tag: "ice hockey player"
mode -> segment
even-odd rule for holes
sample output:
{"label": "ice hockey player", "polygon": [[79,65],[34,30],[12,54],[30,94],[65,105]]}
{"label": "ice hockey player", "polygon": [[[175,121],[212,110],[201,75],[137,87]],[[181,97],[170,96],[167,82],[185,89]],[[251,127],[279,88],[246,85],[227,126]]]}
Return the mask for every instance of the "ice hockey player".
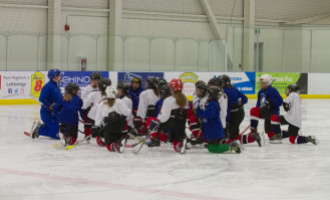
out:
{"label": "ice hockey player", "polygon": [[116,151],[122,153],[124,149],[124,139],[122,139],[122,132],[126,125],[125,118],[131,114],[131,111],[121,99],[116,99],[116,95],[115,88],[108,86],[105,91],[106,95],[105,98],[97,107],[95,126],[99,128],[98,131],[99,140],[98,143],[100,146],[103,142],[103,136],[104,138],[104,146],[110,151]]}
{"label": "ice hockey player", "polygon": [[251,122],[251,131],[248,135],[244,135],[242,139],[242,144],[251,143],[257,141],[258,145],[261,146],[261,137],[257,130],[259,118],[264,119],[264,124],[265,132],[271,140],[279,140],[280,138],[277,134],[274,138],[274,133],[271,124],[271,118],[278,117],[280,111],[280,107],[283,103],[283,99],[279,93],[276,88],[272,87],[272,84],[274,80],[270,74],[265,74],[260,77],[260,86],[261,88],[258,93],[258,98],[257,102],[256,107],[254,107],[250,110]]}
{"label": "ice hockey player", "polygon": [[54,106],[54,112],[60,124],[60,134],[62,134],[63,138],[62,144],[66,146],[67,145],[72,145],[76,142],[78,135],[79,113],[80,112],[81,114],[81,110],[83,103],[82,99],[78,96],[79,90],[79,86],[75,84],[71,83],[69,83],[65,88],[65,93],[63,99],[59,100]]}
{"label": "ice hockey player", "polygon": [[[82,90],[81,95],[82,99],[85,101],[89,95],[90,94],[94,92],[98,91],[98,83],[102,78],[102,74],[99,72],[93,72],[90,77],[90,84]],[[82,118],[85,124],[84,127],[84,131],[85,137],[88,137],[91,133],[91,122],[88,117],[88,113],[90,112],[91,107],[89,106],[90,107],[83,108],[82,113],[83,114]]]}
{"label": "ice hockey player", "polygon": [[223,83],[221,79],[215,77],[211,79],[210,79],[208,83],[208,87],[217,87],[219,88],[220,94],[219,102],[221,110],[220,113],[220,119],[222,123],[222,126],[225,130],[226,126],[226,121],[228,105],[228,99],[226,95],[223,91],[222,89],[223,87]]}
{"label": "ice hockey player", "polygon": [[98,87],[98,82],[101,78],[102,80],[102,74],[99,72],[93,72],[90,77],[90,84],[82,90],[81,95],[81,96],[83,99],[87,98],[87,97],[91,92],[96,91],[98,90],[97,85]]}
{"label": "ice hockey player", "polygon": [[133,111],[132,109],[133,116],[136,116],[137,108],[138,110],[139,100],[140,95],[144,90],[144,88],[142,86],[142,78],[138,76],[137,76],[132,79],[130,88],[129,89],[129,94],[132,100],[133,106]]}
{"label": "ice hockey player", "polygon": [[[94,123],[95,123],[96,113],[97,106],[100,102],[106,95],[105,91],[107,87],[111,85],[111,80],[107,78],[103,78],[98,81],[98,91],[93,92],[88,95],[84,100],[83,98],[83,107],[82,107],[84,118],[84,122],[89,124],[84,124],[85,131],[84,129],[85,137],[87,137],[92,134],[91,128]],[[95,137],[97,136],[93,135],[91,136]]]}
{"label": "ice hockey player", "polygon": [[[290,84],[286,89],[286,93],[287,97],[283,103],[284,110],[288,113],[285,115],[272,115],[271,122],[272,128],[274,132],[274,137],[277,139],[272,141],[270,137],[271,143],[276,140],[279,141],[285,138],[289,138],[289,141],[293,144],[303,144],[309,142],[317,146],[318,142],[315,136],[303,136],[297,135],[301,127],[302,122],[301,109],[301,100],[299,94],[299,87],[295,84]],[[289,125],[287,131],[281,131],[280,125]],[[281,143],[280,141],[276,143]]]}
{"label": "ice hockey player", "polygon": [[[120,81],[117,85],[117,97],[123,101],[131,111],[132,111],[132,101],[129,95],[129,85],[124,81]],[[134,116],[133,116],[132,112],[131,113],[126,119],[127,125],[124,129],[123,134],[127,134],[127,131],[129,131],[133,130],[134,126],[133,121]]]}
{"label": "ice hockey player", "polygon": [[58,85],[61,81],[61,70],[56,69],[49,70],[47,75],[49,79],[49,82],[45,84],[45,85],[41,90],[39,100],[42,104],[40,112],[41,120],[43,121],[43,125],[41,122],[34,122],[31,130],[30,137],[32,139],[38,138],[40,136],[44,136],[49,137],[55,139],[60,139],[58,134],[59,130],[59,124],[57,119],[53,112],[53,107],[58,100],[62,99],[61,91]]}
{"label": "ice hockey player", "polygon": [[196,111],[198,107],[200,109],[205,109],[205,107],[207,103],[208,98],[207,93],[207,86],[205,82],[201,80],[200,80],[195,83],[196,90],[193,96],[193,116],[191,113],[191,109],[188,110],[188,115],[187,115],[189,122],[190,127],[189,127],[192,133],[191,138],[189,141],[192,145],[200,144],[203,143],[203,139],[202,126],[201,120],[198,120]]}
{"label": "ice hockey player", "polygon": [[[173,145],[175,151],[184,154],[186,151],[186,139],[185,130],[187,111],[187,106],[188,102],[186,96],[182,92],[183,84],[180,79],[173,79],[169,84],[172,91],[172,95],[166,98],[164,101],[160,112],[156,119],[152,120],[149,127],[153,132],[157,132],[161,124],[166,123],[166,132],[168,136],[169,140]],[[155,133],[154,135],[151,135],[151,143],[147,146],[152,147],[159,146],[160,144],[158,137]]]}
{"label": "ice hockey player", "polygon": [[138,110],[137,111],[136,116],[134,119],[134,125],[140,134],[145,134],[146,128],[146,120],[150,117],[154,117],[155,113],[155,107],[156,103],[159,99],[158,82],[158,78],[151,76],[149,76],[146,81],[146,87],[147,89],[143,91],[140,95],[139,100]]}
{"label": "ice hockey player", "polygon": [[220,120],[220,115],[219,117],[220,109],[219,101],[220,95],[220,88],[216,86],[210,86],[208,89],[208,101],[205,109],[198,109],[198,117],[203,119],[203,130],[204,140],[207,141],[207,147],[209,152],[214,153],[223,153],[228,151],[232,151],[238,153],[242,152],[241,151],[239,144],[235,141],[229,144],[226,144],[226,136]]}
{"label": "ice hockey player", "polygon": [[240,131],[239,129],[240,125],[244,118],[245,114],[244,110],[244,106],[248,101],[247,97],[241,92],[231,84],[231,81],[229,76],[226,75],[222,75],[218,77],[223,82],[224,88],[224,92],[228,98],[228,105],[226,121],[227,125],[226,126],[226,135],[227,135],[229,139],[233,139],[237,137],[238,136]]}

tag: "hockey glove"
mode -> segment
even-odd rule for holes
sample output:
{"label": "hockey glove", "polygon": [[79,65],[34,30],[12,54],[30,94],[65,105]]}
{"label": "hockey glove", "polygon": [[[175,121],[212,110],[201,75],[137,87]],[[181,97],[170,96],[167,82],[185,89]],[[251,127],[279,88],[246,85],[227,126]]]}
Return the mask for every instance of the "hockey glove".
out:
{"label": "hockey glove", "polygon": [[160,125],[160,121],[157,119],[153,119],[150,124],[149,127],[150,130],[158,130],[158,129]]}

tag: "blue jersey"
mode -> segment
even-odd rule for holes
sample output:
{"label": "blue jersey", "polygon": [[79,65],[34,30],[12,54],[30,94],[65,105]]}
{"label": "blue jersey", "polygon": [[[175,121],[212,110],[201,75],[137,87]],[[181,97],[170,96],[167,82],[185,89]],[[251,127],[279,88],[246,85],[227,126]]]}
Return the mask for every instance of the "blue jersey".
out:
{"label": "blue jersey", "polygon": [[[40,95],[39,100],[44,106],[41,107],[41,111],[51,112],[48,109],[46,109],[50,107],[55,103],[61,99],[62,99],[62,96],[61,91],[56,82],[52,80],[50,80],[42,89]],[[47,108],[45,108],[46,106]]]}
{"label": "blue jersey", "polygon": [[132,100],[133,106],[133,110],[137,110],[138,109],[139,99],[140,93],[144,91],[144,89],[142,87],[138,89],[134,90],[131,86],[130,88],[129,90],[129,94]]}
{"label": "blue jersey", "polygon": [[199,118],[203,118],[203,129],[204,139],[207,140],[211,140],[222,139],[226,137],[223,128],[222,124],[220,120],[220,114],[219,116],[220,110],[220,106],[218,102],[219,101],[210,101],[207,105],[205,109],[206,110],[198,110],[198,116]]}
{"label": "blue jersey", "polygon": [[230,116],[230,111],[231,109],[235,109],[239,107],[239,101],[241,98],[242,104],[242,105],[247,103],[248,101],[247,97],[241,92],[236,88],[234,87],[227,87],[223,89],[228,98],[228,106],[226,120],[228,123]]}
{"label": "blue jersey", "polygon": [[265,106],[266,102],[267,101],[265,100],[270,101],[272,107],[273,113],[279,115],[280,111],[280,107],[283,103],[283,99],[277,90],[271,86],[267,87],[269,88],[259,90],[258,95],[257,107],[261,108]]}
{"label": "blue jersey", "polygon": [[55,104],[54,108],[54,112],[57,117],[57,118],[60,123],[72,125],[78,125],[79,121],[79,113],[77,112],[81,112],[81,110],[83,103],[82,99],[79,96],[73,95],[71,101],[68,101],[61,99]]}
{"label": "blue jersey", "polygon": [[164,100],[165,99],[161,99],[157,101],[155,105],[155,116],[153,117],[157,117],[161,110]]}

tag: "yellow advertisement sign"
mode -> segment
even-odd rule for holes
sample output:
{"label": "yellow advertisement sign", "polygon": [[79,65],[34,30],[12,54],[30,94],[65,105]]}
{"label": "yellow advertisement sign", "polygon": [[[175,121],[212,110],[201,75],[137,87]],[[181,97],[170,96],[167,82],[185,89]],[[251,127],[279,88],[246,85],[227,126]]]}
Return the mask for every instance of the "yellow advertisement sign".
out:
{"label": "yellow advertisement sign", "polygon": [[195,84],[198,80],[199,79],[198,75],[192,72],[186,72],[182,74],[179,77],[183,83],[184,84],[183,91],[187,96],[189,101],[192,101],[192,96],[195,91]]}
{"label": "yellow advertisement sign", "polygon": [[35,73],[31,75],[31,95],[32,95],[37,98],[39,98],[41,90],[44,85],[44,81],[45,81],[44,75],[40,72],[35,72]]}

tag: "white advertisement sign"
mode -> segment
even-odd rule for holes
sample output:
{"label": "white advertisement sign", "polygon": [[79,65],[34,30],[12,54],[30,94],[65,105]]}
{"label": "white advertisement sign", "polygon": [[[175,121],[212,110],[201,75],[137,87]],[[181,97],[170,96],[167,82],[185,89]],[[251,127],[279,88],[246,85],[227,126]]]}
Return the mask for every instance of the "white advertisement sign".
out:
{"label": "white advertisement sign", "polygon": [[27,98],[30,96],[31,84],[31,74],[35,72],[12,72],[6,71],[8,72],[0,72],[0,99],[18,99]]}

